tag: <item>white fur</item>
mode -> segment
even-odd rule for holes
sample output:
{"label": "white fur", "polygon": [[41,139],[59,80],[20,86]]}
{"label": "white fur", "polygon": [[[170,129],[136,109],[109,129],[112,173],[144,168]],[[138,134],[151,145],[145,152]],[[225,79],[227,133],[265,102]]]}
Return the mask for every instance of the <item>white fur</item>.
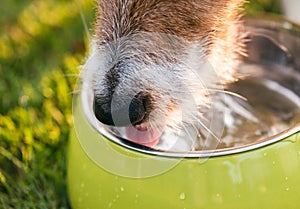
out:
{"label": "white fur", "polygon": [[[129,68],[123,74],[113,96],[113,100],[112,105],[116,108],[125,104],[129,105],[134,96],[141,91],[150,91],[155,103],[148,124],[151,128],[162,127],[169,127],[168,134],[176,133],[176,135],[186,135],[187,141],[183,143],[195,143],[194,139],[200,128],[208,132],[211,130],[210,124],[204,121],[204,116],[210,109],[216,98],[210,96],[216,92],[223,90],[219,76],[204,54],[204,51],[201,43],[193,44],[187,43],[175,37],[163,34],[141,34],[135,37],[128,37],[117,40],[115,43],[109,43],[105,46],[98,47],[93,41],[89,58],[83,68],[83,82],[87,83],[94,90],[95,94],[106,94],[107,88],[105,82],[105,75],[110,68],[114,66],[115,62],[126,58],[130,58],[128,61]],[[184,50],[180,53],[180,57],[164,46],[157,46],[155,40],[164,38],[169,40],[172,39],[176,42],[184,43]],[[148,55],[156,52],[160,59],[154,59]],[[170,57],[174,58],[174,62],[169,61]],[[143,39],[144,35],[148,39]],[[181,145],[181,149],[186,146]],[[190,148],[196,146],[188,146]]]}

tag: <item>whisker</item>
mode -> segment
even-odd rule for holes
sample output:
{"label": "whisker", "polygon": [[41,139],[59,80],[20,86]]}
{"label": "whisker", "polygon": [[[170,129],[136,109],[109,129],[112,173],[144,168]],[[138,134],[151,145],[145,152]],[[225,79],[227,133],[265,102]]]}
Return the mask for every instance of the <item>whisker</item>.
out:
{"label": "whisker", "polygon": [[[183,128],[187,134],[188,136],[188,137],[192,143],[191,149],[192,147],[193,151],[196,147],[195,144],[196,146],[195,141],[196,140],[194,140],[192,135],[191,135],[189,130],[188,130],[186,126],[183,126]],[[198,134],[197,128],[193,125],[192,126],[197,132],[197,134],[196,137]]]}
{"label": "whisker", "polygon": [[213,138],[215,138],[218,142],[222,142],[222,140],[217,136],[216,135],[216,134],[211,131],[203,122],[194,116],[192,117],[198,120],[197,121],[207,132],[213,136]]}
{"label": "whisker", "polygon": [[75,90],[68,93],[70,95],[76,95],[80,93],[82,91],[79,89],[77,90]]}
{"label": "whisker", "polygon": [[237,93],[225,90],[213,89],[208,89],[208,91],[218,92],[221,93],[225,93],[225,94],[233,96],[243,100],[247,102],[248,100],[247,98]]}
{"label": "whisker", "polygon": [[88,27],[86,19],[83,13],[82,8],[78,2],[76,0],[75,3],[79,9],[80,16],[84,27],[84,30],[87,36],[88,40],[89,44],[91,40],[91,37]]}
{"label": "whisker", "polygon": [[79,77],[79,74],[65,74],[64,77]]}

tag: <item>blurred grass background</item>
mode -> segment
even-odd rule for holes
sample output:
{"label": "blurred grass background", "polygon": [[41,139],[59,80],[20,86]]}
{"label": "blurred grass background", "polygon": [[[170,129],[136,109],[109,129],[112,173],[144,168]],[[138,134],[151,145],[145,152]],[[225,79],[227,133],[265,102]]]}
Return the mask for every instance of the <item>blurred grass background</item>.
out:
{"label": "blurred grass background", "polygon": [[[83,18],[88,23],[87,27],[92,28],[94,9],[94,0],[1,0],[0,15],[0,208],[6,209],[15,208],[69,208],[66,189],[66,156],[69,130],[72,125],[72,99],[73,89],[79,73],[79,68],[86,56],[88,35],[85,30]],[[246,6],[249,14],[272,12],[280,13],[280,8],[278,2],[271,0],[253,0]]]}

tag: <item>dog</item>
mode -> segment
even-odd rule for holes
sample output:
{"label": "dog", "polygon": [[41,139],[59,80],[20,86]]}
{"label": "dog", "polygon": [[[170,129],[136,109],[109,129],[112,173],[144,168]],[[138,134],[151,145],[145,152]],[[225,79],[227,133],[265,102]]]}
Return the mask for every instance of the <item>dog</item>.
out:
{"label": "dog", "polygon": [[[183,132],[191,138],[197,138],[199,134],[199,129],[216,138],[220,138],[209,125],[209,120],[213,102],[215,93],[223,91],[225,86],[238,80],[240,76],[236,69],[245,53],[244,47],[245,39],[241,22],[243,0],[108,0],[98,0],[94,35],[90,54],[84,67],[83,80],[93,92],[95,117],[104,125],[118,127],[124,127],[124,138],[135,143],[145,146],[154,147],[160,142],[161,135],[176,136],[182,137]],[[190,143],[185,143],[188,150]],[[193,144],[198,143],[192,140]]]}

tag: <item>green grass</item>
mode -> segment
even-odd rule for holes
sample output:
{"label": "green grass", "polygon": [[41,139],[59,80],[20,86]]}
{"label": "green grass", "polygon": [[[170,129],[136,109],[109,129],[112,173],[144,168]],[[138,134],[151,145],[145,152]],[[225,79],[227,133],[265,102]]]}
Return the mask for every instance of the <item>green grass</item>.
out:
{"label": "green grass", "polygon": [[[86,55],[86,34],[81,16],[84,16],[88,23],[92,23],[93,15],[93,0],[75,0],[71,1],[65,0],[2,0],[0,10],[0,155],[0,208],[8,209],[13,208],[69,208],[66,189],[66,158],[69,130],[72,125],[72,93],[79,71],[78,66],[83,62]],[[278,4],[266,0],[252,2],[248,9],[251,13],[259,11],[279,11]]]}
{"label": "green grass", "polygon": [[70,1],[38,0],[5,0],[1,2],[0,26],[0,208],[68,208],[66,189],[66,152],[69,129],[72,124],[72,115],[71,108],[73,87],[79,72],[78,67],[84,59],[86,48],[84,27],[80,12],[88,21],[92,23],[93,11],[93,1],[82,0]]}

